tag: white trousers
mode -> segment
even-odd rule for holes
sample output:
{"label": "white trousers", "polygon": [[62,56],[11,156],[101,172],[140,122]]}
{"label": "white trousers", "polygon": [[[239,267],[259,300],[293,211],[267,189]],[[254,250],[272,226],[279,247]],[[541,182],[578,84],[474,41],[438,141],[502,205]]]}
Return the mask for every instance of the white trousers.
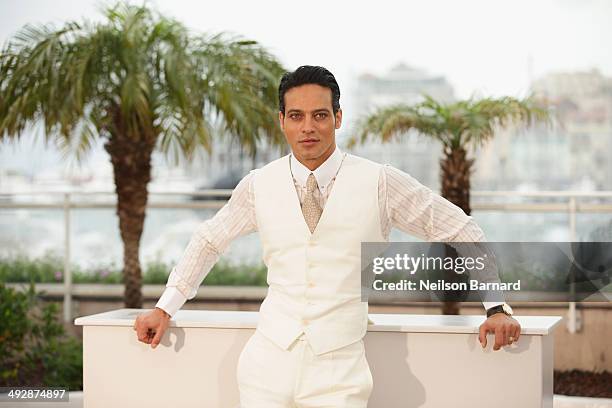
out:
{"label": "white trousers", "polygon": [[304,335],[294,342],[288,350],[280,348],[265,336],[256,330],[244,347],[238,360],[237,373],[241,408],[366,408],[373,386],[372,375],[365,354],[364,343],[362,339],[349,345],[317,356],[313,352]]}

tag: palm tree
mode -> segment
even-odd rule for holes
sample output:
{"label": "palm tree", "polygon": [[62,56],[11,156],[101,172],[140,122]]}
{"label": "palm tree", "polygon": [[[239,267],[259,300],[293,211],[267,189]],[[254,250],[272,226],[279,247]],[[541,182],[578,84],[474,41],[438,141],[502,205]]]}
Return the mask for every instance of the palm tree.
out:
{"label": "palm tree", "polygon": [[282,134],[276,121],[277,83],[284,70],[278,61],[256,42],[224,34],[192,34],[180,23],[142,6],[119,3],[103,10],[105,23],[69,22],[59,29],[46,25],[27,25],[6,44],[0,53],[0,140],[19,138],[26,126],[42,122],[46,141],[53,140],[61,147],[65,155],[72,153],[79,163],[97,138],[102,138],[112,164],[116,189],[120,233],[124,246],[125,307],[142,307],[139,249],[148,197],[147,186],[151,179],[151,155],[157,149],[177,159],[179,154],[191,161],[197,149],[211,150],[214,123],[222,121],[225,131],[235,135],[252,155],[260,139],[267,138],[274,143],[282,142]]}
{"label": "palm tree", "polygon": [[[549,118],[548,111],[532,96],[521,100],[511,97],[471,99],[445,104],[438,102],[426,94],[423,102],[412,106],[402,104],[381,108],[361,119],[356,135],[349,140],[349,148],[365,141],[373,135],[384,142],[403,136],[411,129],[441,142],[443,147],[443,157],[440,162],[441,195],[448,200],[462,209],[467,215],[471,215],[470,198],[470,177],[473,172],[474,158],[468,158],[468,149],[484,145],[493,138],[497,129],[511,125],[524,126],[539,122],[547,122]],[[444,302],[443,314],[458,314],[458,304],[454,302]]]}

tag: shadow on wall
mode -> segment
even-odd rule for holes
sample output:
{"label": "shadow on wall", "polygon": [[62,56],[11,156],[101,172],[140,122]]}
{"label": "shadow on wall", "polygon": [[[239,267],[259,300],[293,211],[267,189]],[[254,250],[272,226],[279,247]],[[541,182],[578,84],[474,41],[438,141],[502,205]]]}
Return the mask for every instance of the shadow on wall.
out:
{"label": "shadow on wall", "polygon": [[[374,380],[373,389],[370,399],[369,405],[374,407],[381,406],[388,408],[416,408],[422,406],[426,401],[425,389],[423,385],[413,373],[410,368],[409,355],[405,336],[401,334],[393,335],[386,333],[384,338],[376,333],[368,333],[363,341],[372,346],[366,347],[366,354]],[[377,387],[377,380],[384,383],[393,385],[385,388]],[[384,340],[384,347],[373,345]],[[406,401],[410,401],[411,405],[406,405]]]}

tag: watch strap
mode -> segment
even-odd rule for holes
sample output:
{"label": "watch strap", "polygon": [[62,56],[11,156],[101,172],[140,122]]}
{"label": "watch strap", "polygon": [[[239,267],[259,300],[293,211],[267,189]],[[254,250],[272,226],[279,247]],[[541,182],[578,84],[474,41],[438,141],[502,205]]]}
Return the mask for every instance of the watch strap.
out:
{"label": "watch strap", "polygon": [[507,314],[504,309],[503,306],[504,305],[498,305],[487,309],[487,318],[497,313],[502,313]]}

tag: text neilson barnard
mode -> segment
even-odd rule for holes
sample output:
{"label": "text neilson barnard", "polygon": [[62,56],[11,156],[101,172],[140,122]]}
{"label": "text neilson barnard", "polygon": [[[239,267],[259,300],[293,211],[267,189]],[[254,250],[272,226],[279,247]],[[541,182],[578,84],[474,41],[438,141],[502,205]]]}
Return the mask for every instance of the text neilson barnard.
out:
{"label": "text neilson barnard", "polygon": [[421,280],[417,282],[411,280],[403,279],[397,282],[385,282],[378,279],[373,281],[372,288],[375,290],[400,290],[404,291],[409,290],[448,290],[455,290],[459,291],[472,290],[495,291],[520,290],[520,280],[513,282],[480,282],[472,278],[467,282],[448,282],[441,279],[433,281],[425,280]]}

